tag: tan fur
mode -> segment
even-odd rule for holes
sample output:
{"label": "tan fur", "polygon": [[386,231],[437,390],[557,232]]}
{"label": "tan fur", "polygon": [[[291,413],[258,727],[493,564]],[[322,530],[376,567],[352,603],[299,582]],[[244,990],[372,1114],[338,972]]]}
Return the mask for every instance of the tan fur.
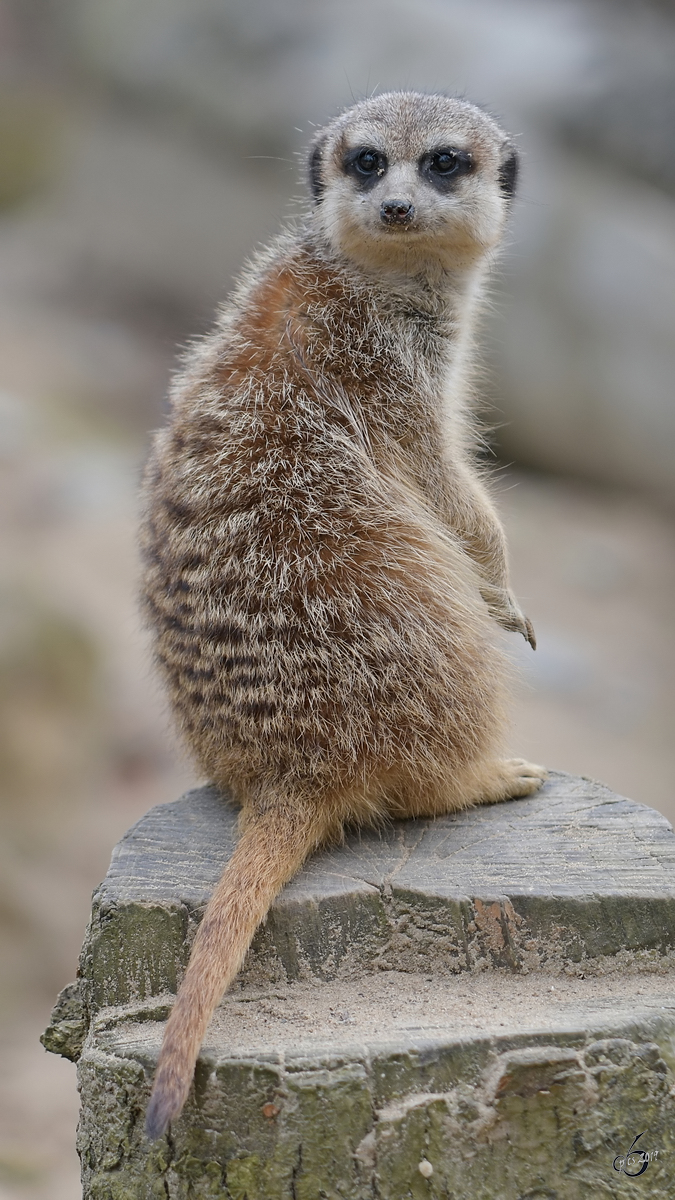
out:
{"label": "tan fur", "polygon": [[[491,630],[490,616],[533,641],[533,632],[509,591],[503,531],[472,459],[472,429],[467,411],[472,328],[488,255],[499,242],[510,199],[499,179],[513,148],[491,118],[463,101],[392,92],[354,107],[317,135],[313,154],[314,208],[300,228],[283,236],[251,266],[212,334],[194,347],[173,387],[171,422],[156,438],[146,480],[144,602],[181,730],[205,775],[232,792],[242,806],[242,837],[205,913],[167,1029],[148,1116],[148,1132],[157,1137],[182,1109],[203,1035],[214,1007],[239,968],[254,932],[276,894],[314,848],[339,835],[345,823],[442,812],[530,793],[546,773],[520,760],[500,759],[505,707],[504,664]],[[467,175],[443,190],[423,177],[420,157],[448,144],[472,156]],[[345,154],[364,144],[387,156],[388,166],[367,189],[345,172]],[[404,227],[384,226],[380,205],[393,195],[415,205],[415,220]]]}

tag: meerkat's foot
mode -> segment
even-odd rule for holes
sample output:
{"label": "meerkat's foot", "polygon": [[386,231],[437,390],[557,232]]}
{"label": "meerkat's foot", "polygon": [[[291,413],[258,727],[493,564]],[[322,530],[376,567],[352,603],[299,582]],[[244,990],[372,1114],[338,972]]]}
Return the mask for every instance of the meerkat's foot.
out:
{"label": "meerkat's foot", "polygon": [[539,789],[548,776],[546,768],[529,762],[521,758],[514,758],[500,761],[494,765],[494,774],[485,780],[484,788],[478,802],[483,803],[494,803],[509,799],[529,796]]}

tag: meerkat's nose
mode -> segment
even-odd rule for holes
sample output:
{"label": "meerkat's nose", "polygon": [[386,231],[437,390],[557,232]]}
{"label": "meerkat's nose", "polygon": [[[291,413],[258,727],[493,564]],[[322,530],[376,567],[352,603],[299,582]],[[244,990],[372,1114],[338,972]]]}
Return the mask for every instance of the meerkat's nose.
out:
{"label": "meerkat's nose", "polygon": [[380,215],[383,222],[389,225],[409,225],[414,218],[415,214],[415,209],[413,204],[405,200],[397,199],[393,199],[381,202]]}

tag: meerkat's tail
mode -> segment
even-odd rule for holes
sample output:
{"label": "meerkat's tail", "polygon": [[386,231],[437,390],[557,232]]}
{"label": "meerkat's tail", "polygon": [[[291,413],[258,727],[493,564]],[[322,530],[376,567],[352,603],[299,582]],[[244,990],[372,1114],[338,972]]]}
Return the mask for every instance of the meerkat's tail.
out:
{"label": "meerkat's tail", "polygon": [[146,1119],[146,1133],[151,1140],[160,1137],[181,1112],[189,1091],[200,1046],[213,1011],[225,990],[237,974],[255,932],[281,888],[295,874],[309,854],[327,839],[336,824],[327,813],[294,811],[276,807],[261,813],[250,814],[239,842],[209,902],[196,936],[189,964],[167,1024]]}

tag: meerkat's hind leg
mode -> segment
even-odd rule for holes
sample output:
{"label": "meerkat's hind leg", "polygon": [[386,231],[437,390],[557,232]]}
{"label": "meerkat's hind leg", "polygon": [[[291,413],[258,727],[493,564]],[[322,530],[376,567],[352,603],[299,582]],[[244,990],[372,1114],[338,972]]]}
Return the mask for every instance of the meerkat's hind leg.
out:
{"label": "meerkat's hind leg", "polygon": [[500,759],[486,764],[482,771],[477,772],[476,785],[476,792],[472,803],[479,804],[497,803],[505,800],[525,797],[534,794],[542,785],[549,776],[546,768],[521,758]]}
{"label": "meerkat's hind leg", "polygon": [[386,812],[393,819],[430,818],[464,810],[478,804],[490,804],[528,796],[536,792],[549,776],[546,768],[520,758],[483,760],[455,773],[451,770],[440,776],[417,780],[402,777],[389,794]]}

